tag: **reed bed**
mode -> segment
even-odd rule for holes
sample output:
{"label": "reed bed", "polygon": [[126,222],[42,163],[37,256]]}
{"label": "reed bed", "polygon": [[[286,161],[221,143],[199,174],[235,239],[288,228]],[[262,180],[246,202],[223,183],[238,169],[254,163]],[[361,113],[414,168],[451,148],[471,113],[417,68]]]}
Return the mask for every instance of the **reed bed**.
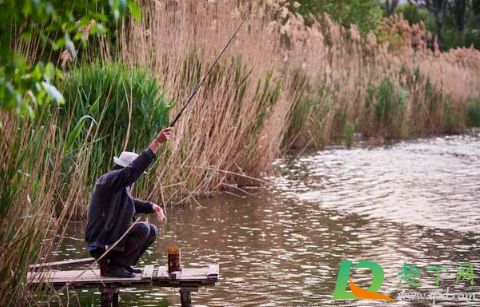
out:
{"label": "reed bed", "polygon": [[61,240],[66,220],[85,217],[89,196],[95,179],[111,167],[112,156],[124,150],[140,151],[176,113],[249,9],[253,12],[248,22],[175,128],[171,140],[163,147],[153,168],[136,187],[136,195],[162,204],[195,203],[195,197],[226,189],[240,189],[243,185],[260,185],[262,173],[268,171],[272,160],[288,149],[323,145],[336,140],[353,141],[353,133],[361,133],[367,138],[406,137],[434,133],[462,131],[468,126],[480,126],[480,52],[466,48],[441,53],[422,25],[410,25],[400,16],[385,20],[375,34],[361,35],[354,24],[347,30],[327,17],[310,17],[308,24],[300,15],[291,13],[283,1],[269,1],[262,5],[237,7],[233,1],[144,1],[142,22],[125,23],[117,35],[117,50],[110,50],[104,36],[99,40],[101,60],[91,59],[79,67],[69,68],[69,64],[64,65],[65,79],[56,81],[68,101],[64,107],[39,106],[35,121],[2,112],[0,172],[0,217],[2,224],[0,240],[0,303],[13,306],[38,303],[25,288],[25,276],[29,264],[48,259],[51,252]]}
{"label": "reed bed", "polygon": [[[229,52],[175,129],[172,142],[169,146],[170,155],[161,159],[150,197],[160,196],[163,200],[172,195],[194,195],[216,190],[224,184],[252,184],[254,180],[244,180],[239,174],[255,177],[268,170],[271,160],[284,150],[294,147],[321,146],[335,140],[351,140],[354,133],[378,140],[427,134],[463,131],[467,123],[467,107],[469,99],[480,96],[479,75],[480,53],[473,49],[464,48],[441,53],[435,43],[435,38],[426,32],[423,25],[410,25],[400,15],[384,21],[375,34],[362,35],[354,24],[347,30],[326,16],[318,18],[311,16],[307,23],[300,15],[289,12],[287,3],[272,0],[266,5],[237,7],[232,3],[218,1],[186,3],[179,1],[155,1],[143,7],[144,17],[141,23],[131,23],[120,35],[120,56],[123,62],[132,65],[141,64],[155,75],[175,102],[174,113],[229,38],[249,9],[253,11],[246,27],[240,32]],[[165,191],[160,187],[173,185],[180,182],[185,184]]]}

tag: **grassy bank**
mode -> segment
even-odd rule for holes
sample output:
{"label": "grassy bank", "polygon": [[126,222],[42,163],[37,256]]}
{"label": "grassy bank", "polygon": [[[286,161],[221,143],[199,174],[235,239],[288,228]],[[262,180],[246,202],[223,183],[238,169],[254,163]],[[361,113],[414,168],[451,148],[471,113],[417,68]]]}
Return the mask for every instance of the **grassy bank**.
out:
{"label": "grassy bank", "polygon": [[[326,17],[305,23],[301,16],[290,13],[285,7],[275,4],[254,8],[251,18],[175,128],[171,140],[162,150],[153,168],[136,187],[136,195],[159,203],[172,204],[193,201],[195,196],[208,194],[236,184],[260,184],[256,178],[269,169],[271,161],[287,149],[321,145],[340,139],[351,140],[356,132],[368,137],[404,137],[464,130],[469,125],[479,125],[480,69],[480,53],[472,49],[458,49],[444,53],[427,48],[427,41],[431,39],[421,26],[411,26],[398,16],[384,22],[375,35],[361,36],[354,25],[348,31]],[[118,35],[117,50],[101,50],[103,60],[64,70],[65,79],[55,81],[66,97],[66,105],[60,107],[38,106],[37,118],[33,120],[2,113],[0,172],[0,219],[3,225],[1,231],[0,301],[15,305],[34,301],[24,290],[25,275],[28,265],[49,255],[55,244],[53,238],[62,237],[65,220],[84,217],[94,180],[112,166],[112,157],[123,150],[140,151],[179,109],[242,19],[246,11],[224,2],[188,4],[174,1],[150,3],[143,8],[143,22],[127,24]]]}

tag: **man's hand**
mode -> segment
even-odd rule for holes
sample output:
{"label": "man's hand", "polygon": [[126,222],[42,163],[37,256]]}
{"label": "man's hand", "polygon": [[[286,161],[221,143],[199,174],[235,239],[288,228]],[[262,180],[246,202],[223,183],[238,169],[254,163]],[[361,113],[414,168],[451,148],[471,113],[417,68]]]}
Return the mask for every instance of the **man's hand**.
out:
{"label": "man's hand", "polygon": [[167,219],[164,213],[162,208],[159,206],[155,204],[153,204],[152,208],[153,210],[156,214],[159,221],[167,220]]}
{"label": "man's hand", "polygon": [[169,127],[165,129],[164,129],[158,134],[156,139],[159,144],[161,144],[165,142],[170,138],[171,130],[173,128]]}
{"label": "man's hand", "polygon": [[160,132],[155,139],[150,145],[149,147],[151,151],[155,154],[156,154],[161,144],[165,142],[170,138],[171,130],[172,128],[170,127],[168,128],[166,128],[161,131]]}

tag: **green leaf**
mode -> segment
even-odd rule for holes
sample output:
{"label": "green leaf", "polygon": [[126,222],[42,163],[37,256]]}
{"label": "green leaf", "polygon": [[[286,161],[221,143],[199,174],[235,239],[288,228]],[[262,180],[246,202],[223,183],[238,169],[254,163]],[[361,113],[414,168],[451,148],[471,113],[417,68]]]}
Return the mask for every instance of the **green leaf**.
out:
{"label": "green leaf", "polygon": [[119,7],[122,12],[125,12],[126,10],[127,5],[127,1],[125,0],[118,0],[119,4]]}
{"label": "green leaf", "polygon": [[83,38],[83,32],[79,31],[81,32],[77,32],[74,37],[73,40],[76,41],[77,41]]}
{"label": "green leaf", "polygon": [[[31,1],[25,1],[24,5],[22,9],[22,12],[24,16],[28,16],[30,13],[31,15],[32,9]],[[1,2],[3,2],[2,0]]]}
{"label": "green leaf", "polygon": [[54,50],[57,50],[64,46],[66,41],[65,38],[61,38],[57,40],[56,39],[54,46]]}
{"label": "green leaf", "polygon": [[31,72],[30,74],[33,79],[37,80],[41,80],[42,78],[42,64],[41,62],[37,64]]}
{"label": "green leaf", "polygon": [[93,19],[96,19],[97,23],[99,21],[108,22],[109,20],[107,16],[105,14],[96,12],[93,12],[90,14]]}
{"label": "green leaf", "polygon": [[44,81],[42,84],[43,88],[45,89],[49,96],[55,100],[58,105],[64,104],[65,103],[65,99],[58,89],[54,86]]}
{"label": "green leaf", "polygon": [[74,44],[71,40],[69,35],[68,32],[66,32],[64,38],[65,36],[65,47],[70,53],[74,60],[76,60],[77,56],[77,52]]}
{"label": "green leaf", "polygon": [[90,33],[93,34],[103,34],[107,32],[107,30],[103,24],[101,23],[95,23],[90,30]]}
{"label": "green leaf", "polygon": [[45,27],[43,31],[46,32],[50,32],[59,30],[58,29],[58,24],[54,24],[50,25],[46,27]]}
{"label": "green leaf", "polygon": [[135,19],[139,22],[141,21],[142,14],[140,9],[137,4],[134,1],[130,1],[129,0],[128,5],[130,12]]}
{"label": "green leaf", "polygon": [[109,4],[114,17],[115,21],[119,19],[121,15],[120,12],[120,5],[119,0],[109,0]]}
{"label": "green leaf", "polygon": [[62,80],[65,78],[65,77],[63,73],[60,69],[56,68],[55,69],[55,75],[58,81],[59,79]]}
{"label": "green leaf", "polygon": [[55,69],[54,65],[50,62],[45,66],[44,75],[45,79],[50,83],[52,80],[55,74]]}
{"label": "green leaf", "polygon": [[87,15],[85,15],[85,17],[84,15],[78,23],[77,26],[78,28],[86,26],[90,21],[90,17]]}
{"label": "green leaf", "polygon": [[102,97],[102,95],[98,95],[97,99],[95,101],[91,106],[89,110],[89,113],[97,113],[99,109],[100,101]]}
{"label": "green leaf", "polygon": [[22,37],[24,41],[24,42],[28,42],[31,38],[32,36],[32,32],[30,31],[25,31],[22,35]]}
{"label": "green leaf", "polygon": [[69,151],[75,141],[79,136],[85,125],[85,120],[87,119],[91,119],[96,125],[97,123],[93,117],[86,115],[82,116],[77,123],[74,128],[69,134],[67,139],[66,148],[65,148],[67,152]]}

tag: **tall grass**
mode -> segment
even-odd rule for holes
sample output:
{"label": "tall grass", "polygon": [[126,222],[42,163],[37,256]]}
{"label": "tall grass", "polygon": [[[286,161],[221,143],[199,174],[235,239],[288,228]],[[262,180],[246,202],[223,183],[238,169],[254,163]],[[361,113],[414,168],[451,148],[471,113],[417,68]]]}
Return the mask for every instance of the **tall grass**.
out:
{"label": "tall grass", "polygon": [[[67,103],[60,113],[58,124],[68,127],[73,127],[74,135],[69,144],[70,154],[67,158],[75,158],[75,155],[85,143],[86,132],[84,127],[92,122],[92,137],[94,143],[91,149],[87,185],[91,186],[97,178],[112,166],[112,157],[120,154],[122,150],[139,151],[147,147],[146,141],[154,138],[160,128],[168,126],[169,120],[169,110],[170,106],[165,99],[165,92],[161,90],[156,79],[149,76],[145,70],[134,68],[128,68],[118,63],[104,63],[96,62],[73,70],[67,78],[61,82],[59,86],[64,92]],[[74,163],[67,163],[66,167],[70,166]]]}
{"label": "tall grass", "polygon": [[[155,165],[144,180],[136,187],[137,195],[161,203],[178,203],[234,185],[257,184],[262,173],[268,171],[271,161],[284,150],[295,147],[321,146],[336,138],[352,139],[356,131],[368,136],[399,137],[463,130],[468,125],[477,125],[480,93],[480,52],[472,49],[457,49],[444,53],[427,48],[427,42],[432,40],[422,25],[410,25],[400,16],[384,21],[374,35],[362,36],[353,24],[348,31],[326,17],[309,19],[308,26],[301,16],[291,13],[283,2],[269,1],[269,4],[254,6],[251,17],[176,126],[171,139],[162,149]],[[33,262],[48,259],[56,236],[61,237],[65,220],[84,216],[94,180],[111,167],[112,157],[123,150],[140,151],[178,110],[230,37],[246,12],[246,7],[236,7],[235,2],[217,1],[168,1],[144,2],[142,22],[126,24],[118,34],[117,55],[105,47],[100,50],[104,60],[65,72],[66,79],[56,81],[68,101],[61,110],[39,105],[37,119],[32,121],[2,113],[3,128],[0,140],[0,176],[6,180],[0,182],[0,220],[3,225],[1,230],[0,301],[14,305],[32,301],[24,286],[27,266]]]}
{"label": "tall grass", "polygon": [[71,219],[85,216],[89,196],[95,179],[112,166],[112,157],[124,150],[138,151],[147,146],[146,141],[152,139],[159,129],[168,125],[169,108],[155,78],[148,75],[146,71],[134,67],[128,68],[117,63],[106,64],[95,63],[72,70],[65,80],[57,82],[67,98],[67,105],[59,110],[48,106],[39,106],[37,119],[33,121],[2,113],[2,120],[5,124],[0,140],[0,147],[4,154],[1,158],[0,176],[4,179],[0,183],[0,220],[2,224],[0,235],[0,282],[0,302],[10,306],[34,302],[24,286],[28,265],[37,261],[50,261],[50,252],[55,246],[54,238],[62,237],[65,223]]}
{"label": "tall grass", "polygon": [[474,98],[469,102],[467,111],[468,113],[468,120],[467,122],[470,127],[480,127],[480,99],[478,98]]}
{"label": "tall grass", "polygon": [[[239,139],[227,129],[213,138],[198,137],[185,156],[190,157],[202,147],[195,144],[235,141],[243,144],[240,155],[250,159],[235,161],[236,155],[225,160],[215,158],[216,152],[204,152],[200,160],[190,160],[200,165],[228,171],[255,175],[268,168],[268,161],[285,148],[323,145],[333,139],[359,132],[367,136],[404,137],[433,133],[462,131],[466,126],[468,100],[479,95],[480,52],[472,49],[458,49],[442,54],[437,47],[430,49],[426,45],[435,39],[425,31],[424,25],[410,25],[400,16],[395,16],[380,24],[376,34],[361,35],[354,24],[347,30],[326,16],[305,21],[300,15],[291,13],[282,1],[270,1],[268,5],[254,6],[246,29],[241,30],[229,54],[247,73],[241,89],[242,98],[248,100],[237,116],[222,117],[228,106],[224,99],[226,91],[236,96],[238,84],[220,82],[236,71],[227,56],[221,62],[225,70],[219,69],[209,82],[221,84],[204,88],[189,112],[179,124],[174,138],[190,143],[192,134],[198,131],[208,131],[212,124],[198,118],[222,119],[222,123],[234,130],[257,118],[276,120],[277,125],[269,123],[254,130],[259,141],[269,137],[268,145],[252,142],[255,138]],[[121,57],[127,64],[141,63],[157,76],[169,94],[176,98],[184,97],[212,61],[246,13],[248,7],[238,8],[233,3],[219,2],[204,2],[158,1],[143,7],[144,17],[142,23],[132,23],[121,35]],[[258,83],[276,81],[275,104],[260,106],[257,99]],[[222,177],[219,182],[210,173],[212,180],[197,181],[196,189],[203,191],[215,189],[222,180],[239,180],[233,176]],[[165,163],[172,164],[188,173],[181,161],[173,158]],[[191,178],[187,175],[167,180],[158,175],[159,181],[171,184],[180,179]],[[175,144],[171,150],[181,150]]]}

